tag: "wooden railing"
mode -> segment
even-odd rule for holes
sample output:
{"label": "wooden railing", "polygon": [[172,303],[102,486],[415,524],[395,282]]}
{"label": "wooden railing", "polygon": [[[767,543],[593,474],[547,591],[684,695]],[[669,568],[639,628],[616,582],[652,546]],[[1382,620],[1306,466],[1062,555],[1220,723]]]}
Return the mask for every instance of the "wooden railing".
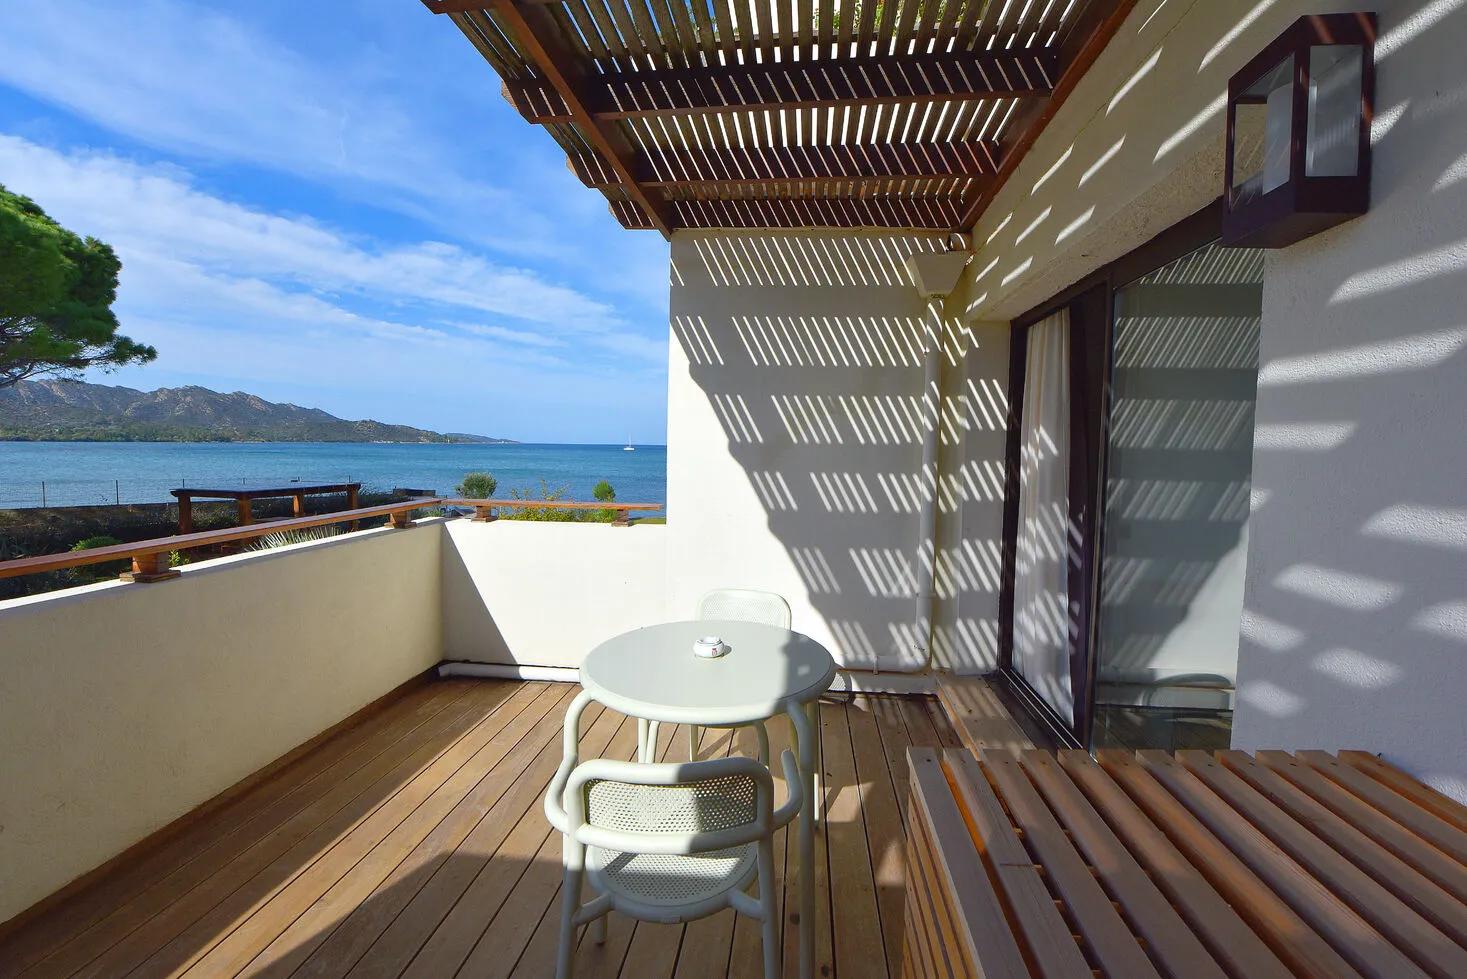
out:
{"label": "wooden railing", "polygon": [[629,512],[634,511],[658,511],[663,508],[661,504],[640,504],[609,502],[554,501],[523,499],[500,500],[452,498],[439,501],[444,505],[465,506],[473,508],[475,512],[473,519],[477,521],[491,521],[497,518],[493,511],[497,509],[551,509],[616,511],[615,526],[627,526],[629,522]]}
{"label": "wooden railing", "polygon": [[120,576],[127,581],[150,582],[177,577],[180,573],[167,564],[171,553],[259,538],[271,534],[365,520],[386,516],[394,528],[410,527],[412,511],[445,506],[473,507],[476,520],[494,520],[495,508],[533,508],[617,511],[615,525],[628,526],[628,511],[661,511],[661,504],[642,504],[558,501],[459,499],[432,497],[394,503],[164,537],[0,562],[0,579],[61,570],[128,559],[133,565]]}

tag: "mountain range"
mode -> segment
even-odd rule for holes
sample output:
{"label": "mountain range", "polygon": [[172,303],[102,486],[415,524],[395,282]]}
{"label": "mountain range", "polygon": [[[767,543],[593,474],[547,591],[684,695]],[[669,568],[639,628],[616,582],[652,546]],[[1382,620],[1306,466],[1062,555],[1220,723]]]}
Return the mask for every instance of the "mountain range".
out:
{"label": "mountain range", "polygon": [[0,389],[0,440],[115,441],[232,441],[454,443],[510,443],[514,440],[459,433],[444,433],[369,420],[345,420],[318,409],[273,402],[245,392],[222,393],[196,386],[164,388],[149,392],[123,387],[51,379],[23,381]]}

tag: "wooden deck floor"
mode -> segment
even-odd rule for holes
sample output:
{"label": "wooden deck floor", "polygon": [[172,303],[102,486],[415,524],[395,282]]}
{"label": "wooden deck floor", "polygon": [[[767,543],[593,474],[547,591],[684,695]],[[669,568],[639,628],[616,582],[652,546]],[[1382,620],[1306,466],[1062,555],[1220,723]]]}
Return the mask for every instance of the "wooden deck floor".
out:
{"label": "wooden deck floor", "polygon": [[[539,805],[560,756],[560,721],[575,689],[571,685],[454,680],[425,685],[326,742],[237,798],[0,942],[0,976],[447,976],[544,976],[553,972],[560,876],[559,843]],[[901,951],[907,782],[905,752],[907,746],[958,746],[959,740],[934,698],[832,698],[820,708],[828,825],[817,837],[817,976],[850,978],[897,975]],[[759,972],[758,928],[726,911],[686,926],[637,923],[613,914],[607,943],[578,946],[578,977],[756,976]],[[584,756],[634,757],[636,723],[592,705],[583,719]],[[701,755],[753,750],[724,730],[705,732]],[[684,757],[686,731],[664,727],[659,750],[669,759]],[[795,928],[784,914],[786,973],[796,962]],[[770,731],[775,753],[790,740],[786,725],[777,722]],[[791,859],[781,887],[793,888]],[[776,859],[785,860],[781,833]]]}

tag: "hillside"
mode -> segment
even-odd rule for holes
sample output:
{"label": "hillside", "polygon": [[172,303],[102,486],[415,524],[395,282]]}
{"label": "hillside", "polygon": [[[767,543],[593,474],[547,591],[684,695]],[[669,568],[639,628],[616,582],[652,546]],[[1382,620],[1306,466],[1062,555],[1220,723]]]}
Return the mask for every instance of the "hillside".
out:
{"label": "hillside", "polygon": [[0,388],[0,440],[117,441],[193,441],[386,442],[429,443],[460,442],[506,443],[514,440],[462,434],[448,434],[370,420],[344,420],[322,410],[272,402],[244,392],[221,393],[197,386],[166,388],[146,392],[124,387],[55,380],[34,380]]}

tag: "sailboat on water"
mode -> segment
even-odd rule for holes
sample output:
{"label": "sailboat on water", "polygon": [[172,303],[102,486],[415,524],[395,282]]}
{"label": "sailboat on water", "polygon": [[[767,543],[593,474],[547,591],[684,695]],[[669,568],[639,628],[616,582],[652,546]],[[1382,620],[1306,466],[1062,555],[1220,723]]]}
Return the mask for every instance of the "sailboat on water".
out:
{"label": "sailboat on water", "polygon": [[630,443],[630,437],[628,437],[627,442],[623,447],[623,451],[630,452],[636,451],[635,447]]}

